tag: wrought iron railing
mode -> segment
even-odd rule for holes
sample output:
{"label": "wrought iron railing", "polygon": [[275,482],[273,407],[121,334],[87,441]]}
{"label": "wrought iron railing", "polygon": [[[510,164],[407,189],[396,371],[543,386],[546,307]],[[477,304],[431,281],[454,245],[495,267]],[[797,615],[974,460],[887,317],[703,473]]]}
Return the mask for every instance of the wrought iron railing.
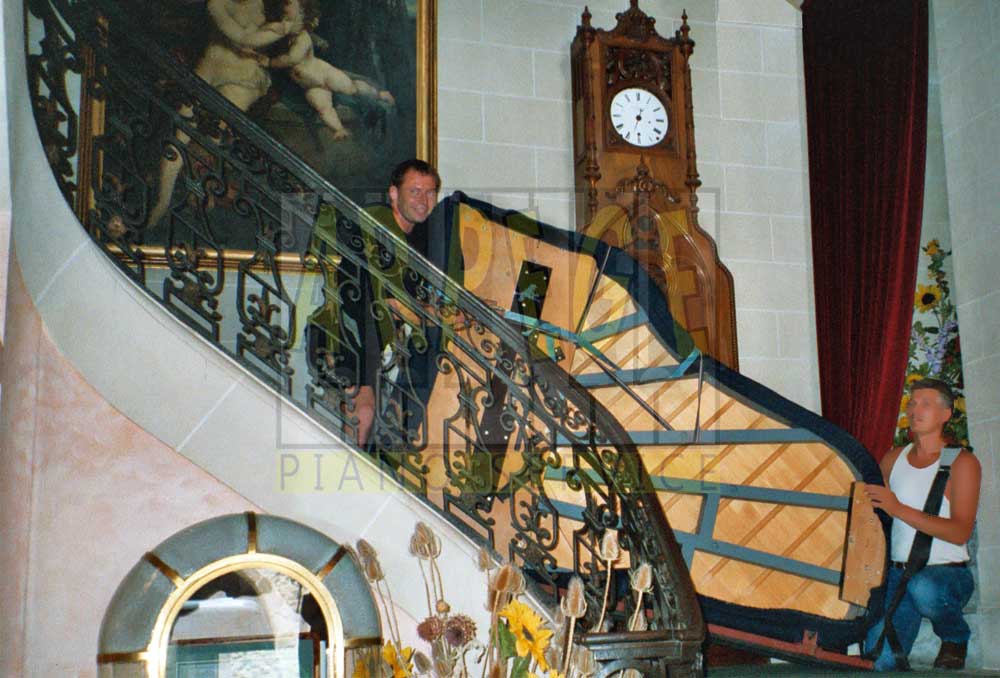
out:
{"label": "wrought iron railing", "polygon": [[[538,595],[554,597],[572,572],[585,577],[592,616],[598,616],[610,572],[597,551],[606,530],[618,530],[632,569],[645,562],[653,566],[653,595],[645,597],[648,632],[621,633],[635,603],[622,586],[610,586],[613,632],[589,635],[608,674],[629,667],[654,675],[697,671],[704,628],[694,592],[670,529],[633,444],[620,424],[536,345],[534,334],[504,319],[395,236],[244,115],[242,111],[157,44],[130,12],[112,1],[29,0],[29,81],[41,138],[61,190],[96,243],[128,275],[181,320],[349,441],[361,420],[354,406],[364,361],[342,361],[350,349],[339,337],[367,320],[392,328],[373,383],[377,403],[372,435],[365,447],[386,469],[465,532],[519,564],[533,577]],[[546,470],[564,469],[568,486],[585,498],[583,514],[568,522],[545,491]],[[458,384],[447,411],[428,405],[431,385],[442,378]],[[483,427],[488,413],[501,431],[500,438]],[[366,289],[381,289],[368,304],[358,304]],[[437,209],[449,225],[453,215],[446,205]],[[313,284],[317,293],[312,301],[304,291]]]}

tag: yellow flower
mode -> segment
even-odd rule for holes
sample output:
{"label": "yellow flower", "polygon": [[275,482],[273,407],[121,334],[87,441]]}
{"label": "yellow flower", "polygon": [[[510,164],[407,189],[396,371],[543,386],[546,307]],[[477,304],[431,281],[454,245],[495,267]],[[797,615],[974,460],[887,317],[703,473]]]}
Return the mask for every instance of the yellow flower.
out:
{"label": "yellow flower", "polygon": [[907,429],[911,426],[907,416],[904,415],[899,418],[898,423],[898,429]]}
{"label": "yellow flower", "polygon": [[909,387],[914,383],[924,378],[920,373],[914,373],[907,376],[906,381],[906,386]]}
{"label": "yellow flower", "polygon": [[548,647],[553,632],[549,629],[544,627],[544,621],[530,607],[520,601],[514,600],[509,603],[500,611],[499,616],[506,619],[516,640],[516,651],[520,657],[531,655],[543,671],[548,670],[548,665],[543,653]]}
{"label": "yellow flower", "polygon": [[924,250],[927,255],[932,256],[939,253],[940,249],[939,247],[939,243],[937,239],[932,239],[927,245]]}
{"label": "yellow flower", "polygon": [[966,412],[966,403],[964,397],[957,397],[954,402],[954,407],[957,411],[962,412]]}
{"label": "yellow flower", "polygon": [[911,394],[904,394],[901,403],[900,408],[900,412],[903,413],[905,412],[911,398]]}
{"label": "yellow flower", "polygon": [[940,287],[936,284],[932,285],[918,285],[918,289],[915,295],[915,306],[921,312],[926,312],[932,309],[937,305],[941,298],[942,294]]}
{"label": "yellow flower", "polygon": [[370,674],[368,666],[366,661],[359,661],[355,665],[354,670],[352,674],[352,678],[370,678]]}
{"label": "yellow flower", "polygon": [[383,651],[383,659],[392,671],[392,678],[407,678],[411,676],[412,668],[411,660],[413,653],[413,649],[408,647],[403,649],[399,655],[393,642],[386,642]]}

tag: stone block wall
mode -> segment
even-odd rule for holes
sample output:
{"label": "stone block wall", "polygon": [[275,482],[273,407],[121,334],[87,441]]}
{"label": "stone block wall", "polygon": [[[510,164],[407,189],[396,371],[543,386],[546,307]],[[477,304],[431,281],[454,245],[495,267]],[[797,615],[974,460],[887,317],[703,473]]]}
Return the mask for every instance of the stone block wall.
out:
{"label": "stone block wall", "polygon": [[[715,237],[735,279],[741,371],[812,410],[820,409],[812,284],[800,13],[783,0],[648,0],[639,6],[656,20],[661,35],[672,36],[686,7],[695,47],[692,63],[696,140],[702,185],[700,224]],[[534,210],[541,220],[569,229],[574,224],[570,65],[569,48],[585,4],[589,5],[594,27],[613,28],[615,13],[628,9],[628,0],[440,0],[438,6],[439,160],[446,189],[459,188],[475,196],[510,208]]]}
{"label": "stone block wall", "polygon": [[[956,276],[955,287],[962,339],[963,361],[971,442],[984,469],[978,528],[978,591],[979,631],[981,638],[996,638],[1000,632],[1000,573],[993,564],[1000,556],[1000,473],[995,458],[1000,445],[1000,277],[995,267],[1000,255],[1000,165],[996,161],[996,149],[1000,141],[1000,76],[994,60],[1000,45],[1000,4],[989,0],[934,0],[931,5],[936,46],[951,238]],[[1000,647],[995,643],[983,643],[982,662],[983,668],[1000,668]]]}

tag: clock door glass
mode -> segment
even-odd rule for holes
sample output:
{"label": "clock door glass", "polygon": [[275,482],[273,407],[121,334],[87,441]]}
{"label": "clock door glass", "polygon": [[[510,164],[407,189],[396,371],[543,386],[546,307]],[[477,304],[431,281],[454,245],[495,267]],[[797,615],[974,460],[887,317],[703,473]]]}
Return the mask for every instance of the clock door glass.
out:
{"label": "clock door glass", "polygon": [[669,121],[666,108],[659,98],[645,89],[637,88],[627,88],[616,93],[611,102],[609,112],[612,124],[617,133],[627,142],[635,146],[644,147],[652,146],[663,140],[667,133]]}

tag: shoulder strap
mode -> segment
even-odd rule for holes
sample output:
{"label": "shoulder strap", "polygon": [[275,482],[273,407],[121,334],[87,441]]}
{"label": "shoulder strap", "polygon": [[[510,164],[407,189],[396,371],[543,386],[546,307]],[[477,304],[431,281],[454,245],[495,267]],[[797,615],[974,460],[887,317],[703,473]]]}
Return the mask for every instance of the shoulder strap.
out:
{"label": "shoulder strap", "polygon": [[[945,488],[950,475],[951,465],[960,451],[953,448],[947,448],[941,452],[938,471],[935,476],[922,511],[930,515],[939,515],[944,495]],[[905,571],[914,574],[925,566],[929,557],[933,537],[921,531],[917,531],[912,544]]]}
{"label": "shoulder strap", "polygon": [[940,456],[940,468],[948,467],[950,469],[954,462],[958,457],[962,451],[962,448],[947,447],[942,450]]}

